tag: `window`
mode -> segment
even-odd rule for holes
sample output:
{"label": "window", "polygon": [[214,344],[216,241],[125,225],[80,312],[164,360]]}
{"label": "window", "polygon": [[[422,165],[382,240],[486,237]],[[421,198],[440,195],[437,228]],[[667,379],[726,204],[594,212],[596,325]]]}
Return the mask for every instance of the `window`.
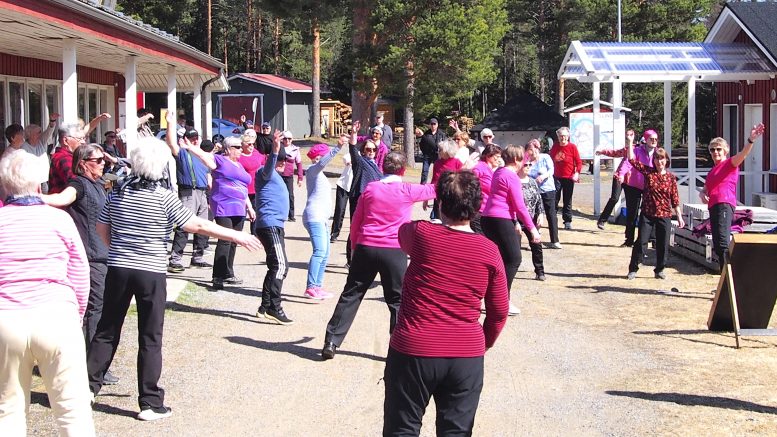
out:
{"label": "window", "polygon": [[23,125],[24,123],[24,95],[23,91],[24,83],[9,81],[9,106],[10,110],[8,124],[16,123]]}
{"label": "window", "polygon": [[43,86],[42,84],[36,84],[32,83],[27,85],[28,97],[28,108],[27,112],[28,116],[28,124],[34,124],[42,126],[45,130],[46,124],[42,122],[43,102],[43,98],[42,94]]}

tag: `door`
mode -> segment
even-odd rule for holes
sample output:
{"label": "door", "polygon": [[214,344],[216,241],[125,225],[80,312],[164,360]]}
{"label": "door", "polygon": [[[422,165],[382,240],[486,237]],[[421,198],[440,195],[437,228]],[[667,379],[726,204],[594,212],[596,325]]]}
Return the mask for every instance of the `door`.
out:
{"label": "door", "polygon": [[[744,169],[747,174],[744,178],[744,198],[739,199],[744,205],[753,205],[752,194],[755,192],[762,192],[764,191],[762,170],[763,146],[762,138],[759,137],[755,142],[751,152],[744,162]],[[743,132],[743,138],[748,138],[752,126],[763,122],[763,108],[761,104],[749,104],[745,106]],[[732,155],[742,147],[740,144],[730,144]]]}

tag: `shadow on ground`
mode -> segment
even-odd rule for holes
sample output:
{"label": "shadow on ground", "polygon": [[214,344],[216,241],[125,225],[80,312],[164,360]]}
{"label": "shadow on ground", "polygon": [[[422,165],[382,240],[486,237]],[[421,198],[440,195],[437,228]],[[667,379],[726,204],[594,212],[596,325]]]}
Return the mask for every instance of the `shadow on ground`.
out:
{"label": "shadow on ground", "polygon": [[664,402],[668,402],[686,406],[703,406],[733,410],[746,411],[770,414],[777,414],[777,408],[754,403],[737,399],[723,397],[685,394],[681,393],[663,392],[653,393],[634,391],[621,391],[609,390],[604,393],[615,396],[621,396],[652,401]]}
{"label": "shadow on ground", "polygon": [[[711,301],[712,299],[711,295],[702,295],[676,292],[670,291],[646,289],[605,286],[568,285],[565,287],[572,289],[590,290],[594,293],[601,293],[608,292],[632,294],[651,295],[696,299],[701,299]],[[620,278],[625,280],[625,278],[621,276]]]}
{"label": "shadow on ground", "polygon": [[[301,358],[313,361],[322,361],[319,348],[313,348],[300,345],[311,341],[314,337],[304,337],[297,341],[285,342],[273,342],[237,336],[228,336],[224,338],[233,343],[257,348],[269,351],[290,353]],[[385,362],[385,357],[381,357],[375,355],[338,349],[336,355],[341,355],[359,357],[381,362]]]}

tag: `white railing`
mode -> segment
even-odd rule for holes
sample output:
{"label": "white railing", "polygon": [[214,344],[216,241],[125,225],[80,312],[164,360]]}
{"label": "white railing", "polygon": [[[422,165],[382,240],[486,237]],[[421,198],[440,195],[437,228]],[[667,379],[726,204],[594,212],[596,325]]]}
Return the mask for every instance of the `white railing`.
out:
{"label": "white railing", "polygon": [[[750,191],[755,192],[760,192],[769,189],[769,179],[770,171],[740,171],[739,175],[744,178],[745,183],[749,183],[749,176],[756,174],[760,179],[760,184],[758,184]],[[689,173],[687,168],[683,168],[679,169],[671,169],[678,179],[678,185],[688,186],[689,178]],[[695,180],[698,182],[704,183],[710,170],[711,169],[696,169]],[[753,199],[744,199],[747,204],[751,203]],[[698,184],[696,184],[696,191],[699,191]]]}

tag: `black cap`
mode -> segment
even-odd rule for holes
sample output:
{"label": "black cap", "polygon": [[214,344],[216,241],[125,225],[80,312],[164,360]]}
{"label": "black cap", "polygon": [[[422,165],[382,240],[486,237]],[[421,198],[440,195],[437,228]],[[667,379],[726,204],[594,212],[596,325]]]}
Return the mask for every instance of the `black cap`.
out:
{"label": "black cap", "polygon": [[439,124],[437,119],[435,118],[431,118],[430,120],[430,124]]}
{"label": "black cap", "polygon": [[189,139],[196,138],[200,137],[199,136],[199,134],[196,130],[192,129],[187,131],[186,132],[184,136]]}

